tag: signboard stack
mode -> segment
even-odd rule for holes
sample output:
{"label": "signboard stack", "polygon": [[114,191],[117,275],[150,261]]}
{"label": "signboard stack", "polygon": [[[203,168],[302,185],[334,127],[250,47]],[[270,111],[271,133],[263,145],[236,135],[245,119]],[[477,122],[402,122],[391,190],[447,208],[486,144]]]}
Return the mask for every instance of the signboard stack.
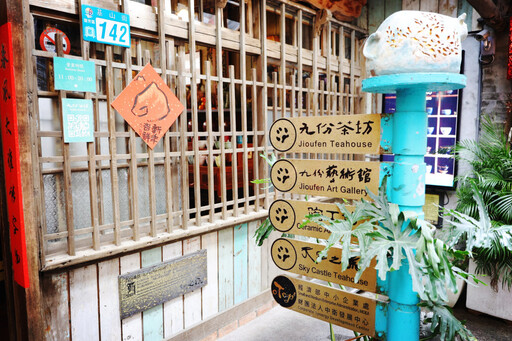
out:
{"label": "signboard stack", "polygon": [[[377,154],[382,152],[381,137],[391,123],[379,114],[362,115],[288,118],[276,120],[270,129],[270,140],[274,148],[281,152],[306,153],[321,153],[327,150],[337,153],[352,153]],[[376,193],[379,188],[381,165],[377,162],[286,159],[282,159],[274,163],[271,170],[271,180],[276,189],[283,192],[349,199],[369,199],[367,188]],[[371,336],[378,337],[382,336],[382,328],[376,327],[376,320],[380,319],[379,311],[383,310],[385,304],[369,297],[286,276],[277,276],[271,283],[273,297],[283,307]],[[367,268],[358,282],[354,282],[355,275],[358,270],[358,257],[351,258],[347,271],[341,271],[341,248],[332,247],[325,258],[320,262],[316,263],[318,255],[324,248],[324,244],[301,241],[287,238],[278,238],[271,246],[271,256],[276,266],[282,270],[320,280],[374,293],[378,293],[376,269]],[[279,232],[321,239],[329,239],[330,232],[318,224],[310,222],[302,226],[305,215],[318,213],[334,219],[344,219],[336,204],[278,199],[269,208],[269,218],[272,224]]]}

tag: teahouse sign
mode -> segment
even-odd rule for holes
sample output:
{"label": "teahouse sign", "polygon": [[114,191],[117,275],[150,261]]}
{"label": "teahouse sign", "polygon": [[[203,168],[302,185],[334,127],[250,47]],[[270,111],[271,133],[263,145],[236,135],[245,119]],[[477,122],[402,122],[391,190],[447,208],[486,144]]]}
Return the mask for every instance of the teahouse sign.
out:
{"label": "teahouse sign", "polygon": [[280,152],[306,152],[317,153],[321,151],[328,151],[332,153],[359,153],[378,154],[380,150],[381,124],[381,115],[377,114],[365,114],[363,115],[350,115],[342,116],[338,115],[309,117],[283,118],[275,121],[272,126],[269,133],[271,145]]}
{"label": "teahouse sign", "polygon": [[318,263],[316,261],[320,252],[325,248],[325,245],[284,238],[279,238],[272,244],[271,251],[272,259],[276,266],[283,270],[302,275],[344,285],[363,290],[372,292],[376,292],[377,288],[377,281],[375,263],[364,271],[360,279],[356,283],[354,279],[358,268],[359,257],[354,257],[350,259],[349,266],[346,271],[341,271],[341,260],[342,252],[341,248],[333,247],[328,252],[327,257]]}

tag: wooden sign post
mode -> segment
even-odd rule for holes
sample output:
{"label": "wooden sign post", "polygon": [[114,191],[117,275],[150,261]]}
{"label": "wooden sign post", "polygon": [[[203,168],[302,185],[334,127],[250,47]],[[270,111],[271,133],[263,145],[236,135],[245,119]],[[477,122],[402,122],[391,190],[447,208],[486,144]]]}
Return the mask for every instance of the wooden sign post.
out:
{"label": "wooden sign post", "polygon": [[[270,130],[270,141],[275,149],[282,152],[306,152],[315,153],[327,151],[337,153],[368,153],[377,154],[389,149],[390,135],[392,121],[387,117],[383,120],[381,115],[363,115],[286,118],[275,121]],[[378,190],[382,164],[374,162],[317,160],[290,160],[276,161],[271,170],[271,180],[276,189],[283,192],[352,199],[369,198],[367,188],[376,194]],[[369,335],[382,336],[384,329],[381,324],[376,329],[376,304],[374,300],[323,286],[278,275],[272,283],[272,290],[275,300],[283,306],[304,314]],[[320,244],[284,238],[278,238],[271,247],[272,259],[278,268],[294,273],[375,293],[378,291],[376,270],[372,267],[365,270],[360,279],[356,283],[354,278],[358,270],[358,257],[350,259],[348,270],[341,271],[342,249],[333,246],[325,258],[317,263],[318,256],[325,246]],[[290,200],[276,200],[269,209],[269,217],[273,226],[280,232],[321,239],[329,239],[330,231],[316,223],[311,222],[301,226],[306,215],[315,213],[324,215],[332,219],[344,219],[337,205],[330,203],[307,202]],[[377,320],[381,322],[386,320],[382,312]]]}

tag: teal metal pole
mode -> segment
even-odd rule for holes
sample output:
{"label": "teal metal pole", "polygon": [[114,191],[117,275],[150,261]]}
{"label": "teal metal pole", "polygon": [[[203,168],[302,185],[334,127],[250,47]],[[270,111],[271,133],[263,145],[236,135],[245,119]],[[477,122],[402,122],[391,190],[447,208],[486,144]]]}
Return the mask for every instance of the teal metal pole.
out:
{"label": "teal metal pole", "polygon": [[[394,115],[394,121],[392,145],[392,149],[395,156],[390,192],[390,201],[399,205],[401,211],[413,211],[423,214],[422,210],[425,200],[425,185],[426,167],[423,156],[426,152],[428,119],[426,111],[426,94],[424,89],[412,87],[396,91],[396,111]],[[387,339],[391,341],[398,340],[418,340],[419,336],[420,314],[418,294],[412,290],[412,279],[409,273],[409,263],[404,261],[400,269],[389,273],[388,294],[389,298],[387,328]]]}
{"label": "teal metal pole", "polygon": [[[396,111],[393,115],[392,151],[395,155],[388,195],[390,201],[399,205],[401,211],[413,211],[423,216],[422,208],[425,202],[425,186],[426,166],[424,160],[424,156],[426,152],[428,117],[426,110],[426,91],[435,91],[462,88],[465,84],[465,76],[456,74],[429,74],[419,73],[415,74],[402,74],[381,76],[363,80],[363,91],[382,93],[396,93]],[[387,322],[386,339],[390,341],[419,340],[420,310],[418,306],[419,300],[417,293],[412,290],[412,279],[409,273],[409,265],[407,261],[402,261],[402,265],[399,270],[390,272],[385,286],[389,300],[387,311]]]}

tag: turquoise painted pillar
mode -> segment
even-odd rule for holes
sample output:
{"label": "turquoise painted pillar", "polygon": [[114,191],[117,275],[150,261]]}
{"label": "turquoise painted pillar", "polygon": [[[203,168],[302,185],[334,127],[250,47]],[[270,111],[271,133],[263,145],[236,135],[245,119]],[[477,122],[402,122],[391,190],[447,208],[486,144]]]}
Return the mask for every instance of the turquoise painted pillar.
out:
{"label": "turquoise painted pillar", "polygon": [[[465,76],[459,74],[437,73],[416,73],[414,74],[399,74],[380,76],[367,79],[363,81],[363,91],[378,93],[396,93],[396,111],[393,115],[392,151],[395,156],[392,168],[392,175],[388,183],[389,188],[388,192],[389,200],[399,205],[401,211],[413,211],[422,214],[422,208],[425,202],[425,186],[426,166],[424,160],[427,144],[427,138],[428,116],[426,112],[426,92],[458,89],[465,86]],[[417,305],[419,301],[418,296],[412,289],[412,279],[409,273],[409,264],[404,260],[400,269],[387,274],[387,282],[384,286],[389,298],[387,313],[386,339],[390,341],[419,340],[420,309]]]}

